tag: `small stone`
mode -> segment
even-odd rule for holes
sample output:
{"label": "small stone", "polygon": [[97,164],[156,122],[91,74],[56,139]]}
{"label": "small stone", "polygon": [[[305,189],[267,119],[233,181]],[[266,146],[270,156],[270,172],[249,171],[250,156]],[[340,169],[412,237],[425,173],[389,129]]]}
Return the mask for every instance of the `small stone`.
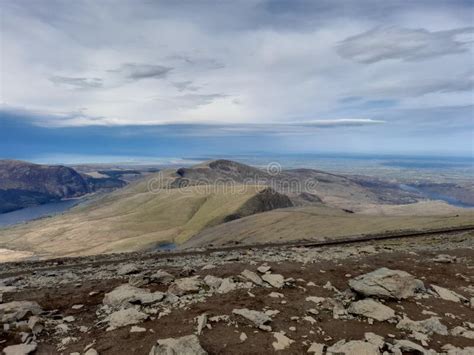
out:
{"label": "small stone", "polygon": [[75,304],[77,305],[73,305],[71,308],[75,310],[79,310],[83,308],[83,305],[81,304]]}
{"label": "small stone", "polygon": [[307,353],[309,353],[317,355],[323,355],[325,346],[324,344],[317,343],[313,342],[307,351]]}
{"label": "small stone", "polygon": [[283,332],[274,332],[273,334],[276,340],[277,341],[272,343],[272,344],[275,351],[284,350],[290,347],[291,344],[295,341],[287,337],[286,336]]}
{"label": "small stone", "polygon": [[248,337],[247,337],[246,333],[243,332],[241,333],[239,338],[241,342],[245,342],[246,341]]}
{"label": "small stone", "polygon": [[146,332],[147,330],[147,329],[142,327],[136,326],[132,326],[130,330],[130,333],[137,333]]}
{"label": "small stone", "polygon": [[258,266],[257,271],[258,271],[263,274],[264,274],[270,271],[271,269],[271,267],[267,265],[263,265],[259,267]]}
{"label": "small stone", "polygon": [[274,298],[284,298],[284,295],[280,293],[275,292],[271,292],[269,295],[269,297]]}
{"label": "small stone", "polygon": [[190,335],[177,338],[173,338],[161,339],[157,341],[158,344],[152,348],[149,355],[166,355],[177,354],[202,355],[207,355],[207,352],[202,348],[196,335]]}

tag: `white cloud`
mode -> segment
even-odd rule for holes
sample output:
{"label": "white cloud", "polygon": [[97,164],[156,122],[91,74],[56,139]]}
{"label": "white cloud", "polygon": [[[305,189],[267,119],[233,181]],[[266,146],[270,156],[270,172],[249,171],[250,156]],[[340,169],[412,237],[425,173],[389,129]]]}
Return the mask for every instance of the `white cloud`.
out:
{"label": "white cloud", "polygon": [[[263,0],[236,2],[191,2],[183,3],[134,1],[106,2],[40,0],[36,2],[2,3],[2,103],[39,112],[45,125],[49,119],[56,125],[123,124],[158,124],[180,122],[233,124],[285,124],[311,121],[314,116],[322,119],[312,124],[323,126],[373,125],[382,119],[368,107],[350,110],[341,98],[362,95],[366,101],[388,99],[402,107],[429,109],[442,103],[446,106],[468,104],[472,81],[472,48],[467,37],[470,24],[462,4],[453,1],[453,6],[430,4],[429,16],[415,24],[416,14],[425,14],[421,6],[398,6],[397,2],[375,7],[372,1],[348,2],[343,11],[331,2],[301,2],[276,5]],[[429,20],[434,18],[444,19],[436,29]],[[366,117],[360,121],[344,121],[344,117]]]}

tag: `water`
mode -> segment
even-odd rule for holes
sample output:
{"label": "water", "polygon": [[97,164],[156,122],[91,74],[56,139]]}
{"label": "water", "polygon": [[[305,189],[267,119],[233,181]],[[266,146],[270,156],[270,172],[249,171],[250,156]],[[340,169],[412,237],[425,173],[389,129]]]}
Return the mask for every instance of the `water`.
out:
{"label": "water", "polygon": [[155,250],[158,251],[170,251],[176,249],[176,244],[174,243],[168,242],[170,243],[163,243],[159,244]]}
{"label": "water", "polygon": [[465,203],[453,197],[444,195],[438,193],[426,191],[418,188],[412,185],[400,184],[400,189],[410,192],[414,192],[418,193],[427,198],[433,200],[441,200],[446,202],[451,205],[458,207],[467,208],[474,208],[474,205],[472,204]]}
{"label": "water", "polygon": [[26,208],[6,213],[0,214],[0,227],[9,226],[33,220],[40,218],[51,216],[64,212],[77,205],[82,199],[69,199],[65,200],[31,207]]}

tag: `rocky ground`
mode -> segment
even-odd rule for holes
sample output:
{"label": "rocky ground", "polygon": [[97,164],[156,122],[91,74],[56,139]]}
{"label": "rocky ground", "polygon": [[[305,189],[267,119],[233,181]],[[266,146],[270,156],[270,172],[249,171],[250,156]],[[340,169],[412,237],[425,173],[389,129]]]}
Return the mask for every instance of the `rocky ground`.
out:
{"label": "rocky ground", "polygon": [[466,233],[318,248],[275,247],[259,249],[221,251],[189,254],[131,254],[125,259],[123,255],[28,263],[3,264],[0,271],[0,348],[6,354],[225,354],[303,353],[322,354],[474,354],[474,234]]}

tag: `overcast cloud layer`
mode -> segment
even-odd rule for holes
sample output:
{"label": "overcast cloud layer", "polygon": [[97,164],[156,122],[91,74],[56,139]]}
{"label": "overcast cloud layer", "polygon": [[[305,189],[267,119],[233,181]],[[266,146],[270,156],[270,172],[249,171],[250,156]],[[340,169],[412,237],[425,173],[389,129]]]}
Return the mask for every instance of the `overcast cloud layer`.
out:
{"label": "overcast cloud layer", "polygon": [[[256,0],[219,1],[172,1],[106,0],[96,1],[13,0],[1,2],[1,112],[30,122],[35,126],[52,127],[201,124],[206,129],[213,125],[213,134],[247,134],[253,132],[275,134],[312,135],[296,142],[291,136],[286,138],[287,146],[298,144],[305,150],[321,148],[314,140],[314,133],[330,127],[333,135],[360,142],[359,147],[366,147],[368,136],[378,142],[385,141],[390,151],[402,150],[407,138],[415,151],[435,149],[439,136],[456,152],[472,153],[473,115],[473,48],[474,30],[472,1],[394,1],[358,0],[278,1]],[[195,129],[195,135],[202,135],[203,130]],[[413,143],[417,137],[425,142]]]}

